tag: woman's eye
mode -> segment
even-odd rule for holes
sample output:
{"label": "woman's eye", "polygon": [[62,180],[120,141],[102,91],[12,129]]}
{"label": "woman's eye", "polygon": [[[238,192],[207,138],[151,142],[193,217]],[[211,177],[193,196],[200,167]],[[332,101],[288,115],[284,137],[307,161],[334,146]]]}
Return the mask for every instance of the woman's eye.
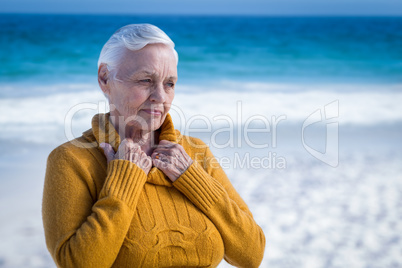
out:
{"label": "woman's eye", "polygon": [[169,87],[174,87],[174,83],[169,82],[170,83],[165,84]]}
{"label": "woman's eye", "polygon": [[145,83],[151,83],[151,79],[144,79],[140,80],[140,82]]}

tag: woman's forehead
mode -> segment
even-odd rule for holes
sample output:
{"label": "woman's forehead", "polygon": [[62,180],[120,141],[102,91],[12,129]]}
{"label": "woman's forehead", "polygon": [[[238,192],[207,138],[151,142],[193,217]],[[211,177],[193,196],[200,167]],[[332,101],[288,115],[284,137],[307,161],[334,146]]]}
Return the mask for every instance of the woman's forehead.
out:
{"label": "woman's forehead", "polygon": [[169,61],[176,61],[174,53],[172,49],[166,45],[162,44],[150,44],[139,50],[134,51],[127,49],[124,50],[123,56],[121,60],[124,62],[138,61],[142,61],[147,62],[151,60],[155,61],[160,60]]}
{"label": "woman's forehead", "polygon": [[151,76],[156,76],[164,74],[166,76],[177,77],[177,67],[175,57],[172,51],[169,47],[165,46],[161,47],[156,47],[155,44],[137,51],[126,50],[122,58],[118,68],[118,72],[123,75],[132,76],[132,75],[141,74]]}

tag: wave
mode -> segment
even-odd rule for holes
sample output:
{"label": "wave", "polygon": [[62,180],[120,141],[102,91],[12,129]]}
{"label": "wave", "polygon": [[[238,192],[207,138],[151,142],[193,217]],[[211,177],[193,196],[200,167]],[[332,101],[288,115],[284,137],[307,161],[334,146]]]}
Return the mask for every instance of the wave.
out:
{"label": "wave", "polygon": [[[258,125],[265,121],[280,120],[289,124],[301,124],[308,118],[319,111],[323,117],[327,109],[332,108],[333,119],[341,125],[370,126],[389,124],[400,124],[402,120],[402,94],[401,85],[379,85],[375,86],[355,85],[302,85],[280,84],[247,83],[235,84],[227,83],[206,89],[201,86],[187,85],[179,85],[176,89],[176,95],[170,112],[176,125],[180,129],[211,124],[211,127],[220,127],[231,122],[235,125],[253,124]],[[49,95],[21,97],[1,97],[0,102],[3,111],[0,115],[1,139],[14,139],[18,137],[23,140],[37,142],[58,142],[78,135],[90,127],[91,117],[98,112],[107,112],[108,108],[105,98],[99,89],[94,84],[43,85],[40,92],[49,92]],[[8,91],[19,90],[10,85]]]}

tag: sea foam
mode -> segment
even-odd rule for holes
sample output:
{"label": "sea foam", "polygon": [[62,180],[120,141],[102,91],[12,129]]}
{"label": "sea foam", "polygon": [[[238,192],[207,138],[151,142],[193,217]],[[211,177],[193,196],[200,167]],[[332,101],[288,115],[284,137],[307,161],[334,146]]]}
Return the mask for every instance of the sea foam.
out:
{"label": "sea foam", "polygon": [[[237,85],[233,83],[227,83],[205,89],[201,86],[185,85],[178,85],[176,89],[176,95],[170,111],[175,123],[176,127],[185,132],[186,128],[193,127],[200,127],[210,124],[214,129],[230,124],[234,126],[248,124],[253,120],[257,124],[264,123],[264,119],[271,124],[276,120],[281,120],[289,124],[301,124],[319,110],[324,121],[326,109],[331,106],[336,120],[340,125],[367,126],[390,124],[398,124],[402,122],[402,85],[384,86],[342,85],[298,85],[251,83],[245,83]],[[90,127],[91,118],[95,113],[108,111],[107,102],[101,91],[95,84],[75,84],[63,85],[59,84],[42,86],[39,91],[50,93],[39,96],[17,97],[3,97],[0,101],[0,106],[3,111],[0,115],[1,139],[13,139],[17,136],[23,140],[42,143],[57,142],[77,136]]]}

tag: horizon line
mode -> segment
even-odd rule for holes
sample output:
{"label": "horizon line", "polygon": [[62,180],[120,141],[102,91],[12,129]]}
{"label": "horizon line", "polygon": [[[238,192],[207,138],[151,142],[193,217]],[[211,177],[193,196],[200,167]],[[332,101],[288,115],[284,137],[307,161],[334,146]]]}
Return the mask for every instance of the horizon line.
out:
{"label": "horizon line", "polygon": [[113,12],[112,13],[102,12],[95,12],[91,13],[85,12],[34,12],[6,11],[6,12],[0,10],[0,14],[19,15],[80,15],[103,16],[127,16],[131,15],[140,16],[212,16],[225,16],[248,17],[402,17],[402,14],[348,14],[334,13],[335,14],[328,13],[320,13],[302,14],[298,13],[290,14],[276,14],[274,13],[270,14],[248,13],[250,14],[232,13],[171,13],[145,13],[147,12],[139,13]]}

